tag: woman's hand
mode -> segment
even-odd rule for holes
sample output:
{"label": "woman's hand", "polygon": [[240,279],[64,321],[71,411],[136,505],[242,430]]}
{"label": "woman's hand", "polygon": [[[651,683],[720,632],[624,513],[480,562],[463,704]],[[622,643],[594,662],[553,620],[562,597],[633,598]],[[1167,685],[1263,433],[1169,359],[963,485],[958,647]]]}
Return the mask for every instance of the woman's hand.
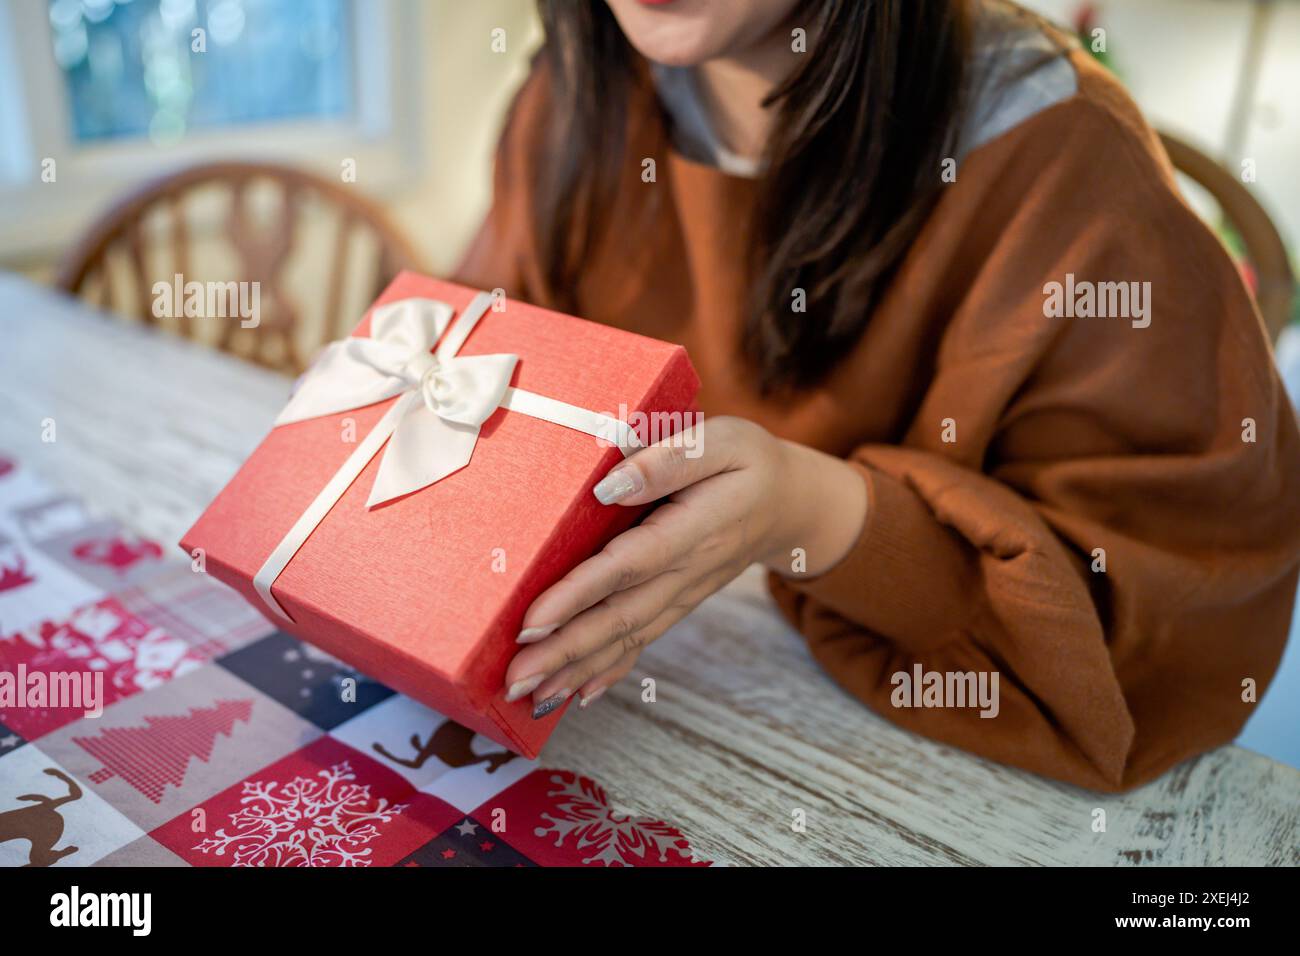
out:
{"label": "woman's hand", "polygon": [[637,505],[668,498],[641,523],[615,538],[602,550],[541,594],[526,611],[518,643],[528,645],[515,656],[506,673],[507,701],[533,694],[535,719],[551,712],[575,692],[584,707],[631,670],[642,648],[756,561],[789,574],[792,549],[803,548],[810,577],[828,569],[846,554],[858,536],[866,511],[866,487],[861,475],[843,460],[776,438],[756,424],[736,417],[710,418],[690,431],[640,450],[613,468],[593,491],[603,504]]}

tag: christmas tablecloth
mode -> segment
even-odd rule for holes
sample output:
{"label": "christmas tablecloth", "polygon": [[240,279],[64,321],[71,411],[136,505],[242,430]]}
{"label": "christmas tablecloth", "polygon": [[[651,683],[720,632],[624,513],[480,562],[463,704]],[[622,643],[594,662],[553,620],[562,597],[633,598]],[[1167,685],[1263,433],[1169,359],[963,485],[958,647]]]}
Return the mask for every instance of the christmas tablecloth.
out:
{"label": "christmas tablecloth", "polygon": [[[703,865],[677,828],[622,812],[596,783],[571,771],[542,769],[271,626],[246,603],[158,543],[142,539],[110,520],[96,519],[80,501],[55,493],[28,470],[0,456],[0,865],[399,866]],[[94,699],[102,700],[102,714],[85,714]]]}

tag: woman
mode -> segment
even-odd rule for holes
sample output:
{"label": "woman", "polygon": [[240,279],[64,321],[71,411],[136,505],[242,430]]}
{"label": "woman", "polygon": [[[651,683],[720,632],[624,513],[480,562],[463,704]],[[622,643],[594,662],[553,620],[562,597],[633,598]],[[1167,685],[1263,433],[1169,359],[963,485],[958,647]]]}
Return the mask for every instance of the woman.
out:
{"label": "woman", "polygon": [[[642,648],[754,561],[767,565],[776,601],[828,672],[847,690],[898,724],[997,760],[1099,790],[1127,789],[1236,734],[1276,668],[1286,636],[1300,560],[1300,441],[1255,311],[1227,255],[1181,200],[1157,140],[1118,85],[1090,57],[1014,7],[991,0],[734,0],[542,0],[547,41],[512,111],[498,151],[493,209],[459,272],[462,281],[685,345],[702,377],[703,455],[690,457],[673,441],[632,454],[594,488],[600,501],[621,507],[666,499],[651,515],[534,601],[506,679],[510,699],[531,695],[540,716],[575,694],[584,706],[631,670]],[[995,707],[899,693],[909,678],[932,674],[996,677]]]}

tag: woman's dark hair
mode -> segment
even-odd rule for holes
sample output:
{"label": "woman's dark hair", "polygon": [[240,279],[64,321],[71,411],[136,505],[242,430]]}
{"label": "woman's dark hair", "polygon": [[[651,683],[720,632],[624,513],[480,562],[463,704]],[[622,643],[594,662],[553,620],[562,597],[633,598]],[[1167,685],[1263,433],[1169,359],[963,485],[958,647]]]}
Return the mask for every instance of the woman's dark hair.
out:
{"label": "woman's dark hair", "polygon": [[[749,287],[753,292],[739,347],[753,366],[764,393],[817,384],[862,336],[879,296],[937,200],[944,158],[953,156],[972,23],[965,0],[803,0],[793,22],[806,26],[809,47],[797,69],[766,101],[777,111],[748,250]],[[620,121],[640,63],[604,0],[539,0],[547,40],[542,54],[551,76],[551,136],[538,194],[537,238],[549,284],[556,290],[573,289],[599,229],[600,210],[608,208],[622,165],[626,131]],[[803,290],[805,312],[794,312],[795,290]]]}

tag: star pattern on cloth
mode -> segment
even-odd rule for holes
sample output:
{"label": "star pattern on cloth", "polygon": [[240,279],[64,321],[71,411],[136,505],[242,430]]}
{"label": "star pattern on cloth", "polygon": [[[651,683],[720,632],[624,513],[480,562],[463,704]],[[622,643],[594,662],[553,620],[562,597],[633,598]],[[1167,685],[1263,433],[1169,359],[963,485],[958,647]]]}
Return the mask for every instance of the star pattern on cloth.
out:
{"label": "star pattern on cloth", "polygon": [[476,835],[477,825],[467,818],[464,822],[455,828],[461,836],[471,836]]}

